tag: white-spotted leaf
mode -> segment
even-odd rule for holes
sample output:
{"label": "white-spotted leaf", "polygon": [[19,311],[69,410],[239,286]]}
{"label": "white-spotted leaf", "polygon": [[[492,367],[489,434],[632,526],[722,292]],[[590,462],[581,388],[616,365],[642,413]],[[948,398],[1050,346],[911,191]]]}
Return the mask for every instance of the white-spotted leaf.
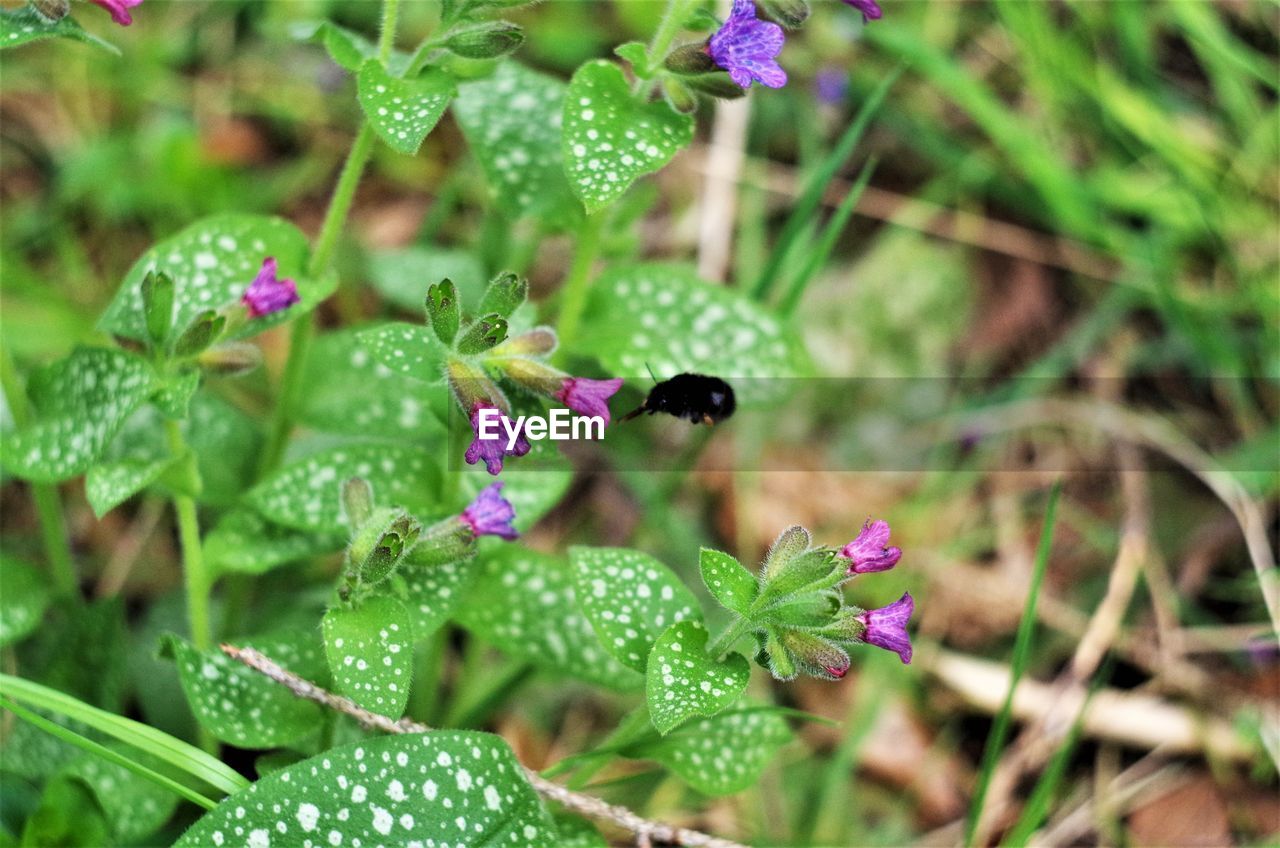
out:
{"label": "white-spotted leaf", "polygon": [[174,458],[163,458],[158,460],[130,459],[114,462],[97,464],[88,470],[85,480],[86,497],[96,516],[100,517],[157,480],[174,462]]}
{"label": "white-spotted leaf", "polygon": [[6,555],[0,555],[0,648],[20,640],[38,627],[49,604],[50,595],[44,576],[32,566]]}
{"label": "white-spotted leaf", "polygon": [[487,282],[483,266],[473,253],[465,250],[416,245],[408,247],[375,251],[368,258],[370,282],[388,301],[410,312],[421,313],[428,287],[446,278],[450,279],[456,286],[463,309],[474,311]]}
{"label": "white-spotted leaf", "polygon": [[658,741],[645,744],[625,751],[625,756],[652,759],[662,764],[700,792],[713,796],[728,795],[754,785],[764,767],[780,747],[790,741],[792,734],[782,718],[766,709],[744,709],[688,722]]}
{"label": "white-spotted leaf", "polygon": [[750,664],[741,654],[731,653],[722,661],[708,655],[706,649],[709,634],[704,625],[697,621],[685,620],[671,626],[658,638],[649,655],[646,677],[646,700],[653,725],[662,735],[691,717],[715,715],[733,704],[747,685],[750,675]]}
{"label": "white-spotted leaf", "polygon": [[120,51],[116,46],[84,30],[74,18],[68,15],[56,21],[49,21],[43,18],[30,5],[18,8],[0,10],[0,50],[18,46],[42,39],[59,37],[78,41],[96,46],[118,55]]}
{"label": "white-spotted leaf", "polygon": [[637,691],[644,681],[638,674],[617,662],[601,645],[594,629],[577,607],[572,570],[564,559],[506,544],[478,561],[479,580],[456,615],[460,624],[508,654],[543,667],[620,691]]}
{"label": "white-spotted leaf", "polygon": [[743,615],[746,615],[758,592],[758,586],[755,576],[739,563],[737,559],[724,552],[703,548],[700,553],[700,570],[703,581],[711,595],[725,608]]}
{"label": "white-spotted leaf", "polygon": [[372,596],[353,608],[334,607],[326,613],[322,622],[326,655],[337,690],[365,708],[382,715],[397,719],[403,714],[409,693],[413,666],[413,630],[408,610],[396,599],[385,596]]}
{"label": "white-spotted leaf", "polygon": [[666,566],[649,555],[631,549],[599,547],[575,547],[570,549],[578,602],[606,649],[623,664],[644,674],[649,651],[656,639],[675,622],[702,618],[695,597],[677,576]]}
{"label": "white-spotted leaf", "polygon": [[444,358],[447,351],[431,329],[421,324],[393,322],[358,331],[358,340],[378,362],[396,372],[427,383],[436,383],[444,380]]}
{"label": "white-spotted leaf", "polygon": [[393,76],[376,59],[366,61],[358,71],[357,86],[358,99],[366,116],[381,139],[398,152],[415,155],[425,138],[435,126],[447,107],[456,89],[453,79],[441,71],[431,70],[416,78],[402,79]]}
{"label": "white-spotted leaf", "polygon": [[[116,838],[126,844],[136,844],[163,826],[176,809],[178,798],[171,791],[148,780],[121,766],[94,755],[86,755],[73,762],[62,772],[80,779],[94,792]],[[146,766],[156,770],[158,763],[134,749],[122,745],[114,747],[136,761],[140,756]]]}
{"label": "white-spotted leaf", "polygon": [[277,771],[223,801],[192,826],[176,843],[177,848],[269,848],[273,846],[396,846],[556,848],[556,830],[505,741],[491,734],[463,731],[436,731],[423,734],[381,737],[341,746]]}
{"label": "white-spotted leaf", "polygon": [[239,509],[226,514],[204,538],[204,550],[207,563],[215,573],[233,573],[261,574],[280,566],[310,557],[334,552],[343,549],[347,537],[340,533],[330,533],[301,531],[271,523],[256,512],[246,509]]}
{"label": "white-spotted leaf", "polygon": [[406,588],[406,598],[415,637],[420,639],[430,635],[440,628],[452,615],[457,606],[465,597],[477,574],[474,562],[469,560],[427,565],[416,563],[412,552],[396,574],[398,579],[402,579]]}
{"label": "white-spotted leaf", "polygon": [[662,100],[646,103],[634,96],[620,68],[612,62],[594,61],[583,65],[574,74],[565,96],[562,146],[566,173],[572,188],[590,212],[604,207],[622,195],[636,178],[658,170],[692,139],[694,126],[693,117],[678,113]]}
{"label": "white-spotted leaf", "polygon": [[168,377],[162,381],[151,400],[166,417],[175,420],[181,420],[188,417],[192,399],[200,384],[201,374],[198,370],[193,369]]}

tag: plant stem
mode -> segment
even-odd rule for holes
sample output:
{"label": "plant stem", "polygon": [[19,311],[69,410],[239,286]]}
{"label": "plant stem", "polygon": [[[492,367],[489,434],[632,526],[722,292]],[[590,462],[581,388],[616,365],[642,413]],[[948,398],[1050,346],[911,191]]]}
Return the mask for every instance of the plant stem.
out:
{"label": "plant stem", "polygon": [[[674,39],[684,28],[684,24],[688,17],[692,6],[691,0],[668,0],[663,16],[650,43],[646,56],[646,72],[651,73],[660,70],[660,62],[664,59]],[[633,90],[637,96],[643,95],[651,89],[655,78],[651,76],[637,80]]]}
{"label": "plant stem", "polygon": [[750,618],[739,618],[736,622],[719,635],[707,646],[707,654],[718,660],[725,653],[741,638],[751,630],[753,623]]}
{"label": "plant stem", "polygon": [[569,273],[561,290],[559,316],[556,329],[559,339],[557,358],[563,360],[577,333],[586,304],[590,288],[591,272],[599,253],[601,231],[603,224],[603,214],[589,214],[584,220],[578,234],[578,243]]}
{"label": "plant stem", "polygon": [[[31,490],[54,588],[59,594],[78,601],[78,580],[71,554],[67,530],[56,484],[32,481]],[[27,398],[9,349],[3,346],[0,350],[0,380],[7,405],[16,426],[20,428],[29,425],[31,416]]]}
{"label": "plant stem", "polygon": [[[208,608],[211,585],[204,561],[195,501],[189,494],[174,494],[173,503],[178,525],[187,600],[189,629],[193,645],[202,652],[213,647]],[[199,486],[199,477],[189,450],[182,435],[179,422],[172,420],[165,420],[165,429],[169,447],[175,457],[183,458],[187,465],[187,486]]]}

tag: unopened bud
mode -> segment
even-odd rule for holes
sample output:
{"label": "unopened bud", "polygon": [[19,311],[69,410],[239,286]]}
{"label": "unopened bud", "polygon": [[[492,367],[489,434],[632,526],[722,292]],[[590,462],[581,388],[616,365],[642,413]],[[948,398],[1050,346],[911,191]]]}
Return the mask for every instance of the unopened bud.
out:
{"label": "unopened bud", "polygon": [[682,76],[703,74],[712,72],[717,70],[717,66],[708,52],[704,43],[695,43],[681,46],[672,51],[664,60],[664,65],[667,70]]}
{"label": "unopened bud", "polygon": [[747,90],[734,83],[727,73],[719,72],[713,72],[684,77],[682,79],[690,88],[718,99],[733,100],[745,96]]}
{"label": "unopened bud", "polygon": [[806,632],[794,630],[784,630],[779,638],[782,645],[799,668],[812,676],[833,680],[843,678],[850,667],[850,660],[848,654],[835,644]]}
{"label": "unopened bud", "polygon": [[507,272],[498,276],[490,283],[483,296],[476,312],[483,314],[497,314],[503,316],[509,316],[526,301],[528,293],[528,282],[513,273]]}
{"label": "unopened bud", "polygon": [[370,484],[362,478],[354,477],[347,480],[342,486],[342,503],[348,525],[356,532],[367,523],[373,511],[373,493]]}
{"label": "unopened bud", "polygon": [[420,523],[402,510],[386,508],[374,509],[362,527],[357,532],[349,548],[349,559],[352,571],[360,583],[374,585],[383,581],[394,571],[408,551],[414,546],[422,529]]}
{"label": "unopened bud", "polygon": [[693,92],[678,79],[669,77],[663,80],[662,86],[665,99],[674,110],[682,114],[690,114],[697,110],[697,100]]}
{"label": "unopened bud", "polygon": [[222,333],[226,323],[226,317],[213,310],[205,310],[197,315],[174,343],[174,355],[179,358],[193,356],[207,349]]}
{"label": "unopened bud", "polygon": [[55,23],[66,17],[70,11],[70,5],[69,0],[30,0],[31,6],[46,22]]}
{"label": "unopened bud", "polygon": [[541,357],[549,355],[556,349],[558,341],[555,331],[548,327],[538,327],[519,335],[512,337],[490,351],[490,358],[498,358],[510,356]]}
{"label": "unopened bud", "polygon": [[517,25],[504,21],[493,21],[457,30],[444,41],[444,48],[457,55],[473,59],[490,59],[506,55],[517,49],[524,41],[524,31]]}
{"label": "unopened bud", "polygon": [[142,282],[141,289],[144,317],[148,336],[153,344],[160,345],[167,340],[172,328],[175,288],[173,280],[165,272],[147,272]]}
{"label": "unopened bud", "polygon": [[765,17],[788,29],[794,29],[803,25],[810,16],[810,8],[805,0],[757,0],[757,7]]}
{"label": "unopened bud", "polygon": [[456,349],[460,354],[467,355],[478,354],[489,350],[506,339],[508,330],[508,324],[507,319],[496,313],[490,313],[476,320],[466,331],[457,344]]}
{"label": "unopened bud", "polygon": [[241,342],[229,342],[211,348],[199,354],[196,361],[205,372],[226,376],[238,376],[256,369],[262,362],[262,352],[254,345]]}
{"label": "unopened bud", "polygon": [[440,282],[429,287],[425,301],[425,308],[427,319],[436,335],[447,347],[452,345],[459,329],[460,321],[460,309],[456,287],[450,279],[446,278]]}
{"label": "unopened bud", "polygon": [[469,558],[476,553],[476,534],[473,528],[459,517],[452,517],[426,528],[419,536],[417,545],[408,559],[408,567],[427,567],[460,561]]}

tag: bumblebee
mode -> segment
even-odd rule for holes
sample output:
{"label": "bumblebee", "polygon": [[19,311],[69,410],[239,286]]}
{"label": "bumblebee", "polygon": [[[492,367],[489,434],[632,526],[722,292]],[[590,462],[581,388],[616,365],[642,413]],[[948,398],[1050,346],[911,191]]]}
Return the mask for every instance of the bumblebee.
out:
{"label": "bumblebee", "polygon": [[709,426],[729,418],[737,408],[733,388],[724,380],[717,377],[691,373],[684,373],[657,383],[651,390],[642,405],[618,420],[625,422],[643,413],[654,414],[660,412],[689,420],[693,425],[704,424]]}

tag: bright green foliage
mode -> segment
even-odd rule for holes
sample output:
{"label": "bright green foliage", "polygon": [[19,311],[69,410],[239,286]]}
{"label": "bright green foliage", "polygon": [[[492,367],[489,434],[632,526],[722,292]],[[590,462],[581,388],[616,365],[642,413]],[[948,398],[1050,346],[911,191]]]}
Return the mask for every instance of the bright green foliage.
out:
{"label": "bright green foliage", "polygon": [[[121,766],[92,755],[86,755],[72,763],[62,773],[80,779],[94,792],[116,838],[125,843],[134,843],[155,832],[171,817],[177,806],[178,797],[171,792]],[[135,759],[139,756],[138,751],[121,746],[120,751]],[[149,757],[144,757],[147,766],[154,768],[155,764]]]}
{"label": "bright green foliage", "polygon": [[152,403],[169,419],[180,420],[189,416],[191,402],[201,382],[201,375],[198,370],[191,368],[164,377],[152,398]]}
{"label": "bright green foliage", "polygon": [[7,555],[0,555],[0,646],[6,646],[21,639],[33,631],[40,623],[49,602],[49,593],[44,576],[27,563]]}
{"label": "bright green foliage", "polygon": [[416,154],[422,143],[442,116],[456,90],[453,79],[442,72],[432,69],[413,79],[402,79],[392,76],[376,58],[362,64],[358,74],[358,99],[366,117],[381,139],[399,153]]}
{"label": "bright green foliage", "polygon": [[24,824],[21,844],[37,846],[56,845],[105,845],[110,843],[110,828],[90,789],[77,779],[55,778],[46,784],[38,806],[28,817]]}
{"label": "bright green foliage", "polygon": [[444,378],[444,358],[447,350],[429,326],[401,322],[393,322],[358,331],[357,336],[375,360],[393,371],[427,383],[441,382]]}
{"label": "bright green foliage", "polygon": [[[298,698],[281,686],[216,649],[201,652],[180,637],[169,636],[161,649],[175,660],[186,699],[200,724],[221,740],[243,748],[270,748],[291,743],[317,731],[322,711],[318,705]],[[327,676],[319,641],[312,633],[290,631],[236,642],[255,648],[288,670],[322,684]]]}
{"label": "bright green foliage", "polygon": [[358,33],[328,21],[317,22],[303,22],[295,25],[291,33],[297,39],[322,44],[334,62],[346,70],[354,73],[359,71],[365,61],[376,57],[378,52],[375,45]]}
{"label": "bright green foliage", "polygon": [[626,756],[651,759],[661,763],[697,790],[709,795],[725,795],[740,791],[754,784],[765,766],[780,747],[793,737],[786,724],[777,714],[765,709],[744,709],[686,723],[658,741],[641,744],[625,751]]}
{"label": "bright green foliage", "polygon": [[100,517],[157,480],[174,462],[173,458],[164,458],[156,460],[146,460],[132,459],[94,465],[87,472],[85,482],[86,496],[95,514]]}
{"label": "bright green foliage", "polygon": [[368,261],[370,280],[375,289],[389,302],[407,311],[415,313],[422,308],[428,285],[448,278],[457,286],[463,305],[474,305],[483,290],[486,272],[471,251],[432,246],[415,245],[408,247],[371,252]]}
{"label": "bright green foliage", "polygon": [[634,96],[620,68],[612,62],[596,61],[581,66],[574,74],[565,96],[562,146],[566,172],[572,188],[590,213],[608,205],[621,196],[636,178],[660,169],[692,139],[694,126],[692,118],[674,111],[665,101],[643,102]]}
{"label": "bright green foliage", "polygon": [[415,840],[423,845],[525,846],[553,848],[557,843],[554,826],[524,778],[513,754],[500,737],[478,732],[437,731],[424,734],[382,737],[335,748],[271,774],[226,800],[196,823],[176,844],[180,848],[205,848],[210,845],[235,844],[337,845],[411,844]]}
{"label": "bright green foliage", "polygon": [[205,557],[210,567],[217,571],[253,574],[261,574],[274,568],[312,556],[337,551],[343,546],[344,536],[339,533],[325,533],[305,532],[274,524],[252,510],[240,509],[226,514],[204,538]]}
{"label": "bright green foliage", "polygon": [[408,610],[396,599],[384,596],[368,597],[354,608],[336,607],[327,612],[322,622],[326,656],[337,690],[365,708],[396,719],[402,715],[410,691],[413,657],[413,628]]}
{"label": "bright green foliage", "polygon": [[507,544],[484,557],[475,566],[480,573],[477,582],[456,615],[459,623],[506,653],[557,672],[561,672],[612,689],[631,692],[640,688],[641,678],[603,649],[590,623],[577,606],[572,570],[566,560]]}
{"label": "bright green foliage", "polygon": [[700,553],[700,571],[704,584],[715,599],[724,607],[739,614],[746,615],[758,592],[756,577],[739,563],[735,558],[724,552],[703,548]]}
{"label": "bright green foliage", "polygon": [[646,661],[654,641],[676,622],[701,618],[696,599],[679,578],[666,566],[649,555],[630,549],[575,547],[570,549],[578,601],[606,649],[623,664],[642,673],[646,671]]}
{"label": "bright green foliage", "polygon": [[706,653],[708,633],[704,625],[697,621],[685,620],[671,626],[658,638],[649,655],[646,676],[646,700],[653,725],[662,735],[693,716],[711,716],[733,704],[747,684],[751,667],[744,656],[732,652],[722,662]]}
{"label": "bright green foliage", "polygon": [[110,43],[84,30],[74,18],[68,15],[55,22],[44,20],[30,5],[13,9],[0,10],[0,50],[15,47],[35,41],[50,38],[63,38],[93,45],[118,55],[120,50]]}
{"label": "bright green foliage", "polygon": [[452,615],[457,606],[463,599],[476,576],[477,572],[471,561],[464,561],[427,565],[415,564],[414,553],[410,553],[403,567],[397,573],[397,580],[402,581],[405,588],[405,596],[415,637],[420,639],[430,635],[440,628]]}

